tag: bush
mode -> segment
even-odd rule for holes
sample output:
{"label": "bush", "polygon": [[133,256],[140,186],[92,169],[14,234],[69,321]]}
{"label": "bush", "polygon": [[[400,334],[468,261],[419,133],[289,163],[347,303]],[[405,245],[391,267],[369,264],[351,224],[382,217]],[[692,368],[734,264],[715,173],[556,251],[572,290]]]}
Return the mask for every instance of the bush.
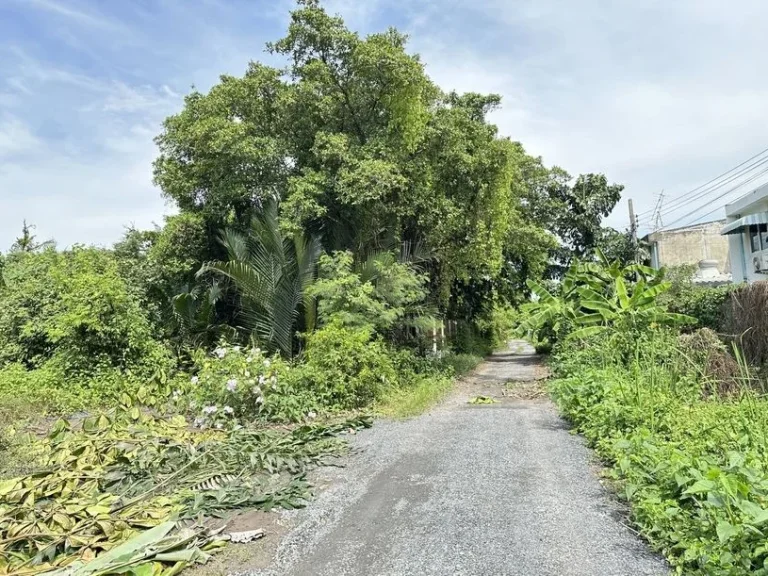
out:
{"label": "bush", "polygon": [[120,276],[115,260],[109,252],[94,248],[77,247],[65,252],[47,250],[41,253],[18,253],[9,258],[3,270],[4,287],[0,288],[0,363],[17,362],[28,368],[38,368],[51,360],[66,378],[92,375],[111,368],[151,374],[167,357],[165,350],[155,339],[152,328],[134,293]]}
{"label": "bush", "polygon": [[159,372],[168,371],[172,365],[169,353],[157,339],[136,294],[120,276],[116,262],[109,251],[93,248],[76,247],[63,253],[51,249],[36,253],[14,253],[8,256],[3,272],[4,283],[0,289],[0,403],[20,396],[46,413],[62,413],[111,403],[125,392],[132,393]]}
{"label": "bush", "polygon": [[16,404],[21,398],[25,404],[40,415],[64,415],[79,411],[114,405],[125,393],[132,397],[144,385],[158,386],[151,375],[136,374],[111,367],[101,367],[88,374],[71,374],[54,360],[45,363],[39,368],[30,370],[20,363],[10,363],[0,368],[0,405],[7,408]]}
{"label": "bush", "polygon": [[511,306],[495,303],[477,322],[478,330],[489,338],[491,347],[497,349],[505,348],[519,325],[519,312]]}
{"label": "bush", "polygon": [[320,276],[309,290],[310,295],[317,299],[319,324],[335,322],[351,327],[371,327],[391,341],[402,340],[404,328],[419,323],[419,319],[427,315],[423,304],[427,294],[426,286],[427,278],[419,273],[408,263],[397,261],[393,254],[386,252],[374,255],[364,262],[355,264],[352,252],[335,252],[331,254],[323,254],[319,259]]}
{"label": "bush", "polygon": [[[664,553],[679,574],[727,575],[768,574],[768,549],[765,545],[764,531],[768,525],[768,469],[764,463],[768,447],[768,401],[753,396],[748,388],[726,403],[708,394],[709,382],[700,377],[703,366],[691,366],[690,357],[683,357],[674,343],[675,331],[646,333],[638,354],[628,362],[618,360],[596,339],[559,347],[555,365],[561,378],[552,383],[553,394],[563,412],[609,465],[620,495],[631,503],[631,519],[653,546]],[[694,340],[704,342],[707,333]]]}
{"label": "bush", "polygon": [[370,328],[350,328],[342,326],[339,322],[332,322],[308,336],[302,364],[298,365],[291,377],[301,383],[298,387],[311,391],[321,405],[331,410],[345,410],[368,406],[385,388],[398,385],[400,376],[393,360],[393,353],[383,342],[374,339]]}
{"label": "bush", "polygon": [[465,354],[484,357],[491,353],[493,349],[490,336],[486,333],[479,330],[474,323],[459,321],[457,324],[456,334],[451,338],[451,346],[456,354]]}
{"label": "bush", "polygon": [[670,289],[665,293],[660,295],[658,299],[659,304],[667,307],[669,311],[689,316],[697,320],[696,327],[709,329],[719,332],[723,330],[725,317],[724,307],[729,295],[734,289],[733,285],[720,286],[716,287],[699,286],[691,282],[697,267],[692,265],[683,265],[664,270],[664,277],[670,284]]}
{"label": "bush", "polygon": [[314,417],[319,407],[317,398],[308,390],[295,388],[296,379],[291,377],[291,367],[278,356],[268,356],[259,348],[245,348],[222,343],[211,353],[199,351],[195,354],[196,374],[176,383],[171,398],[179,410],[192,413],[196,417],[195,424],[202,427],[223,427],[236,423],[264,419],[274,421],[299,421]]}
{"label": "bush", "polygon": [[483,358],[477,355],[458,353],[448,353],[439,359],[440,368],[454,376],[464,376],[476,368]]}

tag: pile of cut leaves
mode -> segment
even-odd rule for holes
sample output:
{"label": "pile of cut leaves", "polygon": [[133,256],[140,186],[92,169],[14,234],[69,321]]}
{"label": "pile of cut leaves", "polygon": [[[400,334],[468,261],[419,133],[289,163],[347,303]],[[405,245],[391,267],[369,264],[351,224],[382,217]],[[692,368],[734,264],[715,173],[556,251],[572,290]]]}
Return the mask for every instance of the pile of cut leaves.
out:
{"label": "pile of cut leaves", "polygon": [[168,419],[134,410],[112,412],[84,419],[77,427],[61,419],[46,438],[30,445],[41,467],[27,476],[0,481],[0,574],[33,575],[49,572],[69,576],[94,576],[114,573],[150,576],[174,574],[193,562],[204,561],[211,549],[219,548],[226,539],[219,530],[211,530],[210,518],[224,516],[230,510],[248,508],[267,510],[277,507],[289,509],[302,506],[310,492],[304,477],[307,470],[343,453],[347,444],[337,435],[345,431],[371,425],[364,416],[328,425],[305,425],[290,429],[275,429],[240,427],[226,431],[191,429],[181,415]]}

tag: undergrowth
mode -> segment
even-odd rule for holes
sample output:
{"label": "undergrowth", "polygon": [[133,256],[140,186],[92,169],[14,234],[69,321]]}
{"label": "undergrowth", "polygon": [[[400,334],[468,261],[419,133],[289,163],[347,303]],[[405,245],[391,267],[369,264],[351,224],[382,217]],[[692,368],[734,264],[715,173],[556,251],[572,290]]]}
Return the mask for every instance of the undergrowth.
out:
{"label": "undergrowth", "polygon": [[729,386],[726,394],[707,376],[705,366],[697,361],[673,331],[655,331],[639,336],[633,349],[620,351],[605,345],[600,338],[563,344],[557,348],[552,364],[560,378],[552,383],[552,392],[563,412],[610,466],[610,474],[616,482],[621,496],[631,504],[631,520],[650,543],[667,557],[677,574],[726,575],[768,575],[768,401],[755,391],[749,369],[741,363],[738,389]]}

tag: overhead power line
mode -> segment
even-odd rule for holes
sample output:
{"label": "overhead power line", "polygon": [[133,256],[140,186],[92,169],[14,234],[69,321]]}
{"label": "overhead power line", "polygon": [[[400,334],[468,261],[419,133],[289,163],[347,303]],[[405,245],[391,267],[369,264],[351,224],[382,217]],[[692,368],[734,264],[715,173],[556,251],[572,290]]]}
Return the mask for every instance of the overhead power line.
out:
{"label": "overhead power line", "polygon": [[[710,195],[716,192],[725,186],[743,177],[748,175],[755,170],[761,169],[768,164],[768,157],[765,157],[741,169],[715,185],[703,190],[683,201],[678,201],[672,205],[668,204],[662,214],[662,216],[667,216],[675,212],[687,204],[701,200]],[[644,221],[649,221],[650,217],[645,217]],[[707,200],[708,202],[718,199],[716,198],[713,200]],[[743,185],[743,182],[738,185]]]}
{"label": "overhead power line", "polygon": [[[666,205],[668,209],[673,206],[682,206],[685,202],[685,201],[698,192],[743,167],[752,161],[768,153],[768,148],[765,149],[725,172],[699,186],[680,196],[675,198]],[[653,213],[655,209],[651,209],[640,213],[637,216],[641,218]],[[741,171],[742,174],[755,166],[753,165]]]}
{"label": "overhead power line", "polygon": [[[716,203],[721,199],[738,190],[747,184],[768,173],[768,166],[746,180],[727,190],[714,199],[709,202],[711,203]],[[707,206],[699,206],[699,207],[688,213],[678,218],[663,228],[668,229],[676,224],[683,221],[697,213]],[[698,216],[695,220],[699,220],[723,208],[726,205],[718,203],[713,209],[706,213]]]}

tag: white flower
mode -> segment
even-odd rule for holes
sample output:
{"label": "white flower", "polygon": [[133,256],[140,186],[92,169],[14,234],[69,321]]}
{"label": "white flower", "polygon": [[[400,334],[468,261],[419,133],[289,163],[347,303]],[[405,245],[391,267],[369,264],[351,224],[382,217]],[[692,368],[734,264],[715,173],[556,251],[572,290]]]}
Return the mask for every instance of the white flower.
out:
{"label": "white flower", "polygon": [[262,404],[264,400],[262,396],[258,396],[256,399],[256,404]]}
{"label": "white flower", "polygon": [[277,382],[277,377],[273,375],[273,376],[270,377],[270,382],[274,383],[273,384]]}
{"label": "white flower", "polygon": [[207,406],[202,409],[202,412],[207,415],[213,414],[217,412],[217,407],[213,405],[209,406]]}
{"label": "white flower", "polygon": [[310,419],[315,419],[317,416],[316,412],[312,411],[310,411],[309,413],[308,411],[307,417]]}
{"label": "white flower", "polygon": [[237,345],[238,346],[234,346],[233,349],[236,352],[240,352],[241,350],[241,346]]}
{"label": "white flower", "polygon": [[178,390],[174,390],[173,395],[172,395],[174,400],[177,400],[181,395],[182,394],[180,390],[176,389]]}
{"label": "white flower", "polygon": [[247,364],[248,363],[251,363],[253,360],[254,359],[250,356],[249,355],[246,359]]}
{"label": "white flower", "polygon": [[193,376],[190,380],[191,384],[195,385],[198,384],[199,380],[198,376]]}
{"label": "white flower", "polygon": [[237,387],[237,380],[235,379],[230,379],[229,381],[228,379],[226,386],[228,391],[230,392],[234,392]]}
{"label": "white flower", "polygon": [[245,370],[244,374],[246,378],[250,377],[251,375],[249,371],[247,370]]}
{"label": "white flower", "polygon": [[220,347],[214,350],[214,354],[220,359],[222,359],[226,356],[227,352],[228,351],[224,348]]}
{"label": "white flower", "polygon": [[260,354],[261,352],[260,348],[257,347],[253,349],[253,352],[256,354]]}
{"label": "white flower", "polygon": [[259,386],[255,386],[252,390],[253,394],[258,396],[261,395],[261,389]]}
{"label": "white flower", "polygon": [[234,409],[232,407],[228,406],[224,406],[223,408],[223,412],[226,414],[230,415],[234,413]]}
{"label": "white flower", "polygon": [[263,376],[265,375],[260,375],[258,379],[258,381],[260,385],[264,385],[266,382],[266,378]]}
{"label": "white flower", "polygon": [[204,423],[206,421],[202,418],[196,418],[194,421],[194,426],[197,427],[201,427]]}
{"label": "white flower", "polygon": [[269,367],[271,363],[269,359],[265,359],[263,363],[265,367]]}

